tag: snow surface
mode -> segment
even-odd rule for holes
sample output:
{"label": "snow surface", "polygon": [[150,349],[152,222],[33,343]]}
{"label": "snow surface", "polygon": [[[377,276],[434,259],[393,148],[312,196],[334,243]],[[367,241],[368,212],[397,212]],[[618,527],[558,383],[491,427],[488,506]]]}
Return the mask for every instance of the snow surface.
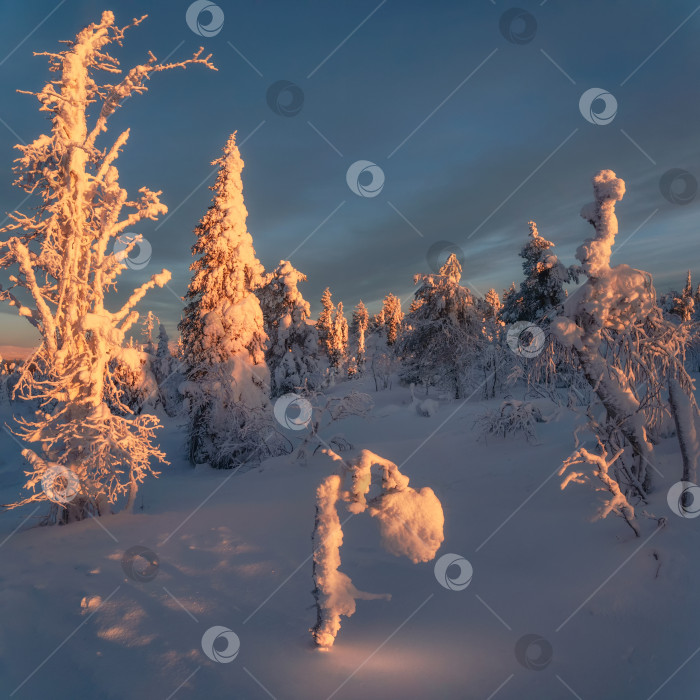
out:
{"label": "snow surface", "polygon": [[[562,492],[557,470],[574,449],[572,412],[539,426],[541,445],[529,445],[523,440],[477,442],[475,417],[501,402],[441,401],[433,418],[418,416],[405,387],[375,393],[371,377],[335,387],[337,396],[353,388],[371,393],[377,405],[370,419],[349,418],[336,425],[359,448],[367,448],[395,462],[416,488],[431,487],[445,510],[445,541],[437,553],[464,556],[474,568],[473,581],[464,590],[450,590],[437,582],[433,562],[414,564],[381,548],[375,518],[357,517],[345,523],[340,567],[361,590],[391,593],[391,600],[358,600],[356,613],[344,621],[332,652],[314,650],[308,630],[315,623],[311,573],[311,540],[317,487],[335,466],[319,453],[305,465],[281,456],[243,474],[188,466],[181,423],[162,414],[165,429],[158,435],[172,465],[141,489],[134,512],[57,527],[28,529],[42,511],[30,506],[0,516],[0,693],[13,698],[187,699],[202,698],[357,699],[566,699],[649,698],[674,700],[697,697],[700,672],[697,655],[670,677],[698,648],[700,520],[675,517],[666,504],[666,491],[678,478],[680,458],[673,440],[665,440],[655,449],[656,487],[646,511],[668,518],[668,527],[656,530],[647,519],[640,539],[618,517],[590,523],[598,505],[594,491],[573,485]],[[0,502],[15,500],[23,482],[20,448],[5,430],[0,430]],[[231,663],[213,663],[201,650],[202,635],[217,624],[229,628],[240,638],[240,651]],[[125,551],[138,544],[154,550],[160,562],[156,578],[139,583],[126,576],[120,564]],[[553,647],[553,660],[541,671],[526,669],[515,657],[516,642],[526,634],[541,634]],[[0,420],[10,422],[7,403],[0,405]]]}

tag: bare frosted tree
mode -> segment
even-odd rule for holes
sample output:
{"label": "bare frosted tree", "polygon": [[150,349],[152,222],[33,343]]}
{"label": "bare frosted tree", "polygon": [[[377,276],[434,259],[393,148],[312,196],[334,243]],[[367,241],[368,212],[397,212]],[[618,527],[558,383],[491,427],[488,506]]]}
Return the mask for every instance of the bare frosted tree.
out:
{"label": "bare frosted tree", "polygon": [[[112,312],[106,307],[107,293],[115,288],[118,275],[126,268],[124,260],[140,239],[133,239],[120,254],[111,254],[111,243],[144,219],[154,219],[167,211],[157,192],[143,186],[135,199],[120,187],[115,163],[130,134],[127,128],[106,148],[97,147],[98,138],[107,130],[108,120],[127,98],[147,91],[145,83],[154,73],[195,64],[215,68],[199,49],[190,60],[161,64],[153,54],[122,76],[118,60],[106,51],[111,44],[121,45],[126,29],[117,27],[113,13],[106,11],[99,22],[88,24],[63,51],[44,53],[56,78],[33,94],[50,117],[51,130],[27,145],[15,146],[23,154],[16,160],[17,186],[40,197],[39,211],[30,216],[15,211],[5,231],[15,234],[0,243],[0,267],[14,269],[9,289],[0,289],[0,295],[41,333],[41,345],[24,367],[15,393],[41,402],[41,409],[32,420],[18,419],[17,434],[27,442],[42,446],[39,452],[28,448],[22,451],[30,466],[25,487],[34,493],[10,506],[14,507],[51,497],[57,501],[49,516],[51,521],[80,519],[87,514],[105,514],[120,495],[128,493],[128,509],[133,505],[139,483],[152,472],[151,460],[164,461],[164,453],[152,442],[158,419],[150,415],[130,416],[110,370],[122,351],[125,334],[140,317],[135,308],[149,289],[166,284],[171,275],[165,269],[137,288],[121,307]],[[79,484],[70,502],[55,496],[66,488],[45,488],[56,477]],[[100,82],[100,73],[115,76],[116,82]],[[144,17],[132,21],[131,27],[140,24]],[[98,115],[90,121],[88,110]]]}

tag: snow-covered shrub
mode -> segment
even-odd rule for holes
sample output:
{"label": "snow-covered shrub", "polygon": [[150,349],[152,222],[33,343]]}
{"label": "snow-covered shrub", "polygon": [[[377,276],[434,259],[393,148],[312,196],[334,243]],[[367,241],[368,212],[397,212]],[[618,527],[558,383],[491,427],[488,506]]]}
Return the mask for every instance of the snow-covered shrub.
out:
{"label": "snow-covered shrub", "polygon": [[322,439],[320,433],[334,423],[349,417],[366,417],[371,411],[374,405],[372,398],[366,393],[353,391],[343,397],[326,397],[319,393],[310,395],[309,399],[313,405],[311,417],[305,431],[297,437],[302,441],[295,450],[296,459],[305,460],[309,452],[316,450],[320,444],[333,446],[340,451],[345,451],[353,447],[343,435],[337,434],[332,436],[326,440]]}
{"label": "snow-covered shrub", "polygon": [[361,450],[357,457],[349,461],[345,460],[332,450],[324,449],[324,453],[331,457],[341,472],[326,477],[318,487],[316,513],[313,537],[313,573],[317,620],[312,632],[314,642],[322,649],[329,649],[334,643],[341,625],[341,616],[349,617],[355,612],[357,599],[391,599],[389,594],[367,594],[356,589],[347,575],[340,571],[340,550],[343,540],[343,533],[338,513],[338,503],[343,500],[352,514],[367,512],[378,520],[383,547],[396,556],[405,556],[415,563],[426,562],[433,559],[444,539],[444,515],[440,501],[430,488],[424,487],[418,491],[409,486],[409,478],[400,472],[396,464],[368,450]]}
{"label": "snow-covered shrub", "polygon": [[430,398],[417,402],[416,409],[418,415],[425,417],[431,417],[435,415],[439,407],[439,403],[435,400]]}
{"label": "snow-covered shrub", "polygon": [[87,24],[63,51],[46,53],[55,78],[34,94],[50,121],[50,132],[19,148],[16,185],[40,198],[40,206],[29,216],[15,211],[10,217],[12,221],[3,231],[15,234],[0,243],[0,268],[14,268],[10,288],[0,290],[0,298],[16,308],[41,334],[41,345],[24,367],[16,389],[20,397],[41,399],[43,407],[31,420],[19,419],[17,433],[24,441],[40,445],[40,453],[25,448],[23,454],[30,464],[25,487],[34,493],[11,506],[49,499],[39,486],[50,464],[69,469],[80,486],[69,504],[54,504],[48,519],[66,521],[106,511],[123,494],[129,494],[128,508],[132,507],[139,482],[153,472],[153,461],[164,461],[164,455],[152,441],[159,421],[151,415],[129,416],[112,374],[111,363],[119,358],[126,334],[139,319],[135,307],[151,288],[165,285],[171,276],[165,269],[137,288],[120,308],[112,312],[105,304],[132,249],[140,243],[137,236],[124,249],[112,254],[112,246],[125,231],[133,230],[141,220],[154,219],[168,210],[157,193],[143,186],[135,198],[120,187],[115,162],[130,136],[127,128],[111,144],[97,145],[111,117],[126,99],[146,91],[146,82],[156,72],[198,64],[214,68],[200,50],[189,60],[160,64],[154,55],[111,83],[101,82],[100,76],[118,76],[119,61],[107,52],[111,44],[121,45],[126,28],[116,27],[113,12],[105,11],[99,22]]}
{"label": "snow-covered shrub", "polygon": [[486,411],[477,421],[478,430],[483,440],[491,436],[504,438],[508,436],[521,435],[525,438],[527,442],[537,443],[538,439],[536,431],[536,424],[546,422],[540,408],[531,402],[507,399],[502,402],[501,406],[496,409]]}
{"label": "snow-covered shrub", "polygon": [[371,350],[371,356],[370,367],[374,382],[376,391],[391,389],[392,385],[392,377],[398,366],[397,360],[392,352],[387,349],[383,351],[375,346]]}

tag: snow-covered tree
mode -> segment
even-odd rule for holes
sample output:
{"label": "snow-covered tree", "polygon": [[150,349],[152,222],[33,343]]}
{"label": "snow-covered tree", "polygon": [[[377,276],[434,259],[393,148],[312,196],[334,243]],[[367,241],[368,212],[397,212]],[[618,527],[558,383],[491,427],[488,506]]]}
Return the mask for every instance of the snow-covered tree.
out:
{"label": "snow-covered tree", "polygon": [[427,487],[416,490],[409,485],[409,478],[400,472],[396,464],[368,450],[361,450],[355,459],[348,462],[331,449],[323,449],[338,467],[339,473],[326,477],[317,489],[317,501],[313,540],[313,576],[315,587],[313,592],[316,602],[317,620],[312,632],[315,644],[322,649],[329,649],[334,643],[341,626],[341,616],[349,617],[355,612],[357,600],[390,599],[390,594],[370,594],[358,590],[347,575],[340,571],[340,549],[344,536],[338,512],[338,502],[345,501],[352,515],[367,512],[378,520],[382,543],[385,549],[396,556],[407,556],[414,564],[433,560],[444,539],[444,516],[441,503],[431,488]]}
{"label": "snow-covered tree", "polygon": [[490,288],[487,292],[484,298],[484,315],[487,320],[496,320],[499,318],[502,305],[500,297],[494,288]]}
{"label": "snow-covered tree", "polygon": [[396,341],[404,318],[404,314],[401,308],[401,302],[399,298],[390,292],[384,299],[382,311],[382,319],[386,332],[386,337],[388,346],[393,346]]}
{"label": "snow-covered tree", "polygon": [[129,409],[125,412],[118,402],[111,400],[107,402],[111,410],[121,415],[127,415],[128,413],[141,414],[147,401],[157,392],[157,382],[152,365],[154,358],[135,344],[131,337],[116,359],[110,363],[114,383],[118,389],[121,403]]}
{"label": "snow-covered tree", "polygon": [[155,356],[150,358],[151,369],[156,383],[156,389],[149,394],[148,399],[156,407],[159,403],[169,416],[175,416],[182,404],[182,395],[179,390],[180,386],[186,379],[181,359],[173,355],[170,348],[170,340],[164,325],[159,325],[158,341]]}
{"label": "snow-covered tree", "polygon": [[468,381],[467,372],[476,357],[476,348],[480,340],[480,321],[471,293],[460,284],[462,269],[456,255],[452,254],[440,269],[438,274],[416,275],[414,281],[421,284],[415,293],[415,298],[420,301],[405,319],[409,327],[398,343],[398,352],[403,361],[402,380],[408,383],[436,386],[451,390],[455,398],[460,398]]}
{"label": "snow-covered tree", "polygon": [[500,313],[502,314],[504,309],[507,307],[510,308],[517,308],[517,300],[518,290],[515,285],[515,282],[512,282],[509,288],[503,290],[501,308]]}
{"label": "snow-covered tree", "polygon": [[[612,248],[619,228],[614,206],[625,194],[625,183],[609,170],[602,170],[593,179],[595,202],[583,208],[581,215],[593,225],[596,234],[581,245],[576,254],[586,281],[552,322],[552,330],[563,345],[572,351],[583,374],[595,393],[604,411],[604,418],[600,420],[591,416],[591,425],[602,447],[601,454],[594,457],[580,449],[577,461],[588,461],[598,465],[598,477],[605,482],[610,473],[627,499],[645,500],[652,484],[651,471],[655,458],[650,435],[668,409],[686,429],[685,434],[693,433],[697,408],[692,392],[693,384],[684,367],[687,328],[665,321],[657,304],[651,275],[623,264],[610,266]],[[697,464],[696,440],[685,440],[678,435],[684,463]],[[605,512],[620,511],[628,520],[634,516],[612,487],[611,507]],[[669,404],[665,398],[669,391],[672,395]]]}
{"label": "snow-covered tree", "polygon": [[332,295],[328,286],[324,291],[321,299],[322,309],[316,324],[320,346],[326,355],[330,357],[329,346],[329,336],[332,332],[333,322],[333,314],[335,310],[335,306],[332,300]]}
{"label": "snow-covered tree", "polygon": [[506,324],[520,321],[537,321],[553,308],[559,305],[567,297],[563,285],[571,280],[571,273],[560,262],[552,250],[554,244],[540,236],[535,222],[529,221],[530,236],[528,243],[521,249],[520,256],[523,260],[524,279],[518,291],[510,291],[505,299],[501,315]]}
{"label": "snow-covered tree", "polygon": [[[110,144],[97,146],[111,116],[128,97],[146,92],[146,81],[155,73],[192,64],[214,67],[200,49],[190,60],[160,64],[154,55],[120,77],[119,61],[107,51],[111,44],[121,45],[126,29],[116,26],[113,12],[105,11],[99,22],[87,24],[63,51],[45,53],[55,78],[34,95],[50,118],[50,132],[19,148],[16,185],[40,198],[39,208],[29,216],[16,211],[4,231],[15,233],[0,243],[0,268],[14,268],[10,288],[1,290],[0,295],[41,333],[41,346],[25,365],[16,390],[26,398],[40,399],[42,408],[32,420],[19,419],[18,436],[41,449],[22,451],[30,466],[25,487],[33,493],[12,506],[53,498],[56,502],[49,515],[50,521],[66,521],[107,512],[122,494],[129,494],[127,509],[133,505],[139,483],[153,471],[152,460],[164,461],[164,453],[152,442],[159,421],[152,415],[129,416],[112,373],[113,362],[121,357],[125,335],[139,319],[135,307],[152,287],[165,285],[171,274],[164,269],[137,288],[120,308],[108,310],[106,296],[125,267],[124,260],[140,239],[134,239],[125,250],[113,255],[111,249],[118,237],[145,219],[154,219],[167,211],[157,193],[143,186],[135,198],[120,187],[115,163],[130,134],[127,128]],[[66,488],[50,488],[54,476],[64,487],[71,482],[70,499]],[[116,78],[114,83],[99,82],[105,73]],[[132,26],[140,24],[143,18],[132,21]]]}
{"label": "snow-covered tree", "polygon": [[318,337],[316,329],[309,321],[310,307],[298,289],[299,282],[306,281],[306,276],[294,268],[289,261],[280,261],[279,266],[267,277],[263,286],[258,290],[268,341],[266,360],[271,376],[271,396],[276,397],[286,393],[313,391],[320,387],[322,380],[318,354]]}
{"label": "snow-covered tree", "polygon": [[366,336],[369,325],[369,315],[366,306],[361,300],[353,311],[351,326],[351,331],[355,340],[356,348],[356,359],[358,370],[361,374],[364,369],[366,354]]}
{"label": "snow-covered tree", "polygon": [[154,333],[155,323],[160,321],[150,310],[147,312],[143,327],[143,333],[144,341],[143,350],[150,355],[154,355],[156,350],[154,342]]}
{"label": "snow-covered tree", "polygon": [[343,302],[339,302],[335,310],[333,315],[331,328],[326,337],[327,341],[328,353],[331,365],[337,373],[339,372],[347,360],[348,340],[348,324],[344,314]]}
{"label": "snow-covered tree", "polygon": [[501,301],[496,289],[490,288],[483,299],[478,301],[477,306],[481,311],[483,316],[482,327],[482,341],[478,364],[481,368],[483,375],[484,398],[495,398],[497,389],[504,384],[507,372],[515,358],[505,343],[505,331],[504,322],[500,319]]}
{"label": "snow-covered tree", "polygon": [[686,285],[681,293],[673,295],[670,313],[674,314],[684,322],[690,321],[693,317],[695,309],[695,302],[692,285],[691,273],[689,269],[687,273]]}
{"label": "snow-covered tree", "polygon": [[190,420],[189,444],[192,463],[208,462],[216,468],[233,468],[270,451],[265,441],[270,432],[269,403],[269,373],[265,361],[266,337],[260,303],[255,293],[263,281],[263,269],[255,254],[252,237],[246,226],[247,211],[244,204],[241,173],[244,165],[233,133],[223,149],[223,155],[211,163],[219,168],[211,204],[195,230],[196,241],[191,250],[195,259],[190,267],[193,274],[186,295],[187,306],[179,326],[183,340],[187,382],[183,389],[189,400]]}
{"label": "snow-covered tree", "polygon": [[159,384],[165,380],[170,375],[173,370],[174,362],[169,346],[169,337],[163,324],[159,323],[158,341],[155,356],[153,369],[156,380]]}

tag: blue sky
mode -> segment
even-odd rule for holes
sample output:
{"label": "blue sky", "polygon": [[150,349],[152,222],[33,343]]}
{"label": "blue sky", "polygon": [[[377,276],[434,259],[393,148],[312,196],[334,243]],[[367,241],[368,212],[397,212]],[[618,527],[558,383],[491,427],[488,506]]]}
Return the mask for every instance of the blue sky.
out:
{"label": "blue sky", "polygon": [[[436,241],[451,241],[464,251],[464,281],[481,292],[520,280],[520,251],[532,218],[567,265],[590,229],[578,212],[592,197],[590,178],[601,168],[611,168],[627,182],[627,195],[619,207],[621,249],[614,259],[652,272],[659,293],[682,284],[686,268],[697,269],[697,199],[681,207],[661,195],[658,181],[670,168],[682,168],[700,178],[697,131],[700,120],[700,12],[695,2],[650,0],[519,0],[536,25],[535,35],[515,44],[502,35],[498,22],[512,6],[499,0],[439,1],[389,0],[315,1],[220,0],[225,23],[216,36],[200,37],[186,25],[187,1],[106,3],[89,1],[1,0],[0,11],[0,210],[14,210],[25,196],[10,184],[15,142],[32,140],[48,126],[34,99],[15,90],[39,90],[50,77],[44,57],[32,57],[32,51],[54,50],[108,8],[121,24],[146,13],[149,19],[127,34],[123,49],[115,49],[124,69],[143,60],[149,48],[160,58],[184,59],[201,45],[212,54],[218,73],[196,67],[153,76],[147,94],[130,99],[113,120],[103,146],[128,125],[132,134],[119,162],[122,184],[133,194],[141,185],[162,190],[170,215],[138,229],[152,245],[152,262],[143,270],[122,275],[121,295],[164,266],[174,273],[169,289],[152,291],[144,301],[174,332],[188,280],[192,231],[209,204],[213,161],[232,131],[237,130],[246,167],[243,175],[249,226],[260,260],[268,270],[287,258],[310,278],[302,289],[316,313],[325,286],[349,309],[361,298],[372,308],[389,291],[408,298],[414,273],[429,272],[426,254]],[[369,160],[381,167],[386,181],[380,195],[363,199],[352,192],[345,181],[348,167],[357,160]],[[579,97],[593,87],[613,94],[618,112],[606,126],[588,123],[579,109]],[[267,89],[278,80],[289,80],[303,91],[303,106],[293,117],[279,116],[268,107]],[[0,308],[0,344],[28,345],[34,342],[33,330],[10,309]],[[516,40],[526,28],[523,19],[509,25]]]}

